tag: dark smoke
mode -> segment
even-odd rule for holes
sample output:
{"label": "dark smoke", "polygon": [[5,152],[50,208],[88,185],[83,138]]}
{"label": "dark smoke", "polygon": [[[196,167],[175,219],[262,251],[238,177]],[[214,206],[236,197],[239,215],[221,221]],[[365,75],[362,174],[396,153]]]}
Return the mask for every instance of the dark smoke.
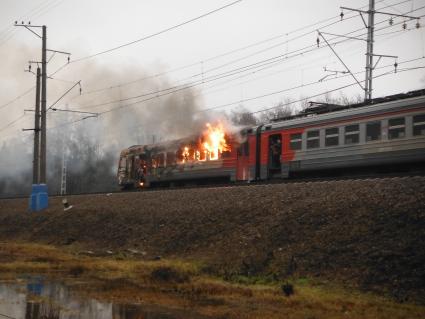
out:
{"label": "dark smoke", "polygon": [[[94,107],[98,104],[165,89],[176,85],[164,76],[137,81],[129,85],[88,94],[92,90],[107,87],[145,77],[164,70],[146,70],[141,67],[105,66],[92,61],[79,64],[72,64],[48,81],[48,106],[52,103],[77,81],[82,79],[82,95],[77,87],[54,107],[61,109],[79,110],[98,113],[120,107],[118,110],[71,124],[71,122],[81,120],[85,115],[55,111],[48,112],[48,187],[51,194],[60,193],[63,154],[65,151],[67,162],[67,193],[112,191],[116,189],[116,167],[120,150],[135,144],[146,144],[159,141],[172,140],[201,132],[206,122],[225,117],[221,114],[200,112],[203,106],[202,96],[193,87],[128,107],[126,105],[142,99],[156,96],[151,94],[141,98]],[[32,181],[32,145],[33,133],[22,133],[19,129],[33,127],[33,113],[28,113],[23,121],[7,130],[0,137],[0,197],[29,194]],[[6,51],[17,53],[1,72],[0,81],[6,83],[7,93],[0,95],[0,105],[4,104],[35,84],[35,77],[21,71],[26,65],[29,59],[37,58],[39,50],[12,44]],[[0,117],[0,127],[4,127],[26,109],[34,108],[35,90],[0,111],[9,115]],[[55,70],[56,66],[49,65],[49,70]],[[57,62],[59,67],[64,62]]]}

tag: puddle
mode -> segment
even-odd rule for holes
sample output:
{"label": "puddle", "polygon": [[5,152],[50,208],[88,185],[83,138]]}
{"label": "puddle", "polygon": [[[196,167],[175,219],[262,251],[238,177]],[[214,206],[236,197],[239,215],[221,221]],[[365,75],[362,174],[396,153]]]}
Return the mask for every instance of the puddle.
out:
{"label": "puddle", "polygon": [[32,279],[30,280],[21,280],[17,282],[0,282],[0,318],[13,319],[107,319],[199,319],[207,318],[190,312],[190,311],[170,309],[154,306],[149,306],[137,304],[118,304],[106,302],[102,302],[94,299],[83,298],[63,284],[54,282],[49,282],[42,279]]}

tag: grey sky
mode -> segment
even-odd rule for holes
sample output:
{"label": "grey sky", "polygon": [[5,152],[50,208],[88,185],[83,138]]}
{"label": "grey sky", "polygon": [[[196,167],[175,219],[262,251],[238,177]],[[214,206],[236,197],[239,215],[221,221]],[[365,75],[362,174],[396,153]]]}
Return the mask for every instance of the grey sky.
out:
{"label": "grey sky", "polygon": [[[114,85],[192,64],[194,66],[166,74],[165,80],[170,86],[187,83],[249,65],[274,57],[287,54],[316,43],[315,29],[325,24],[313,26],[298,32],[292,31],[340,14],[340,6],[357,8],[368,5],[368,1],[340,0],[297,1],[275,0],[245,0],[217,13],[161,35],[95,58],[69,65],[55,75],[56,80],[49,80],[48,104],[52,102],[64,91],[72,85],[69,81],[82,80],[83,92]],[[0,57],[5,65],[0,71],[0,106],[34,86],[34,76],[23,72],[28,60],[39,58],[41,41],[25,29],[12,27],[14,20],[30,20],[32,24],[44,24],[48,26],[48,48],[71,52],[73,60],[99,52],[148,35],[197,16],[231,2],[227,0],[196,1],[192,0],[173,1],[169,0],[144,1],[128,0],[117,1],[93,0],[0,0]],[[343,72],[344,68],[329,48],[325,47],[269,66],[265,69],[241,73],[197,86],[199,108],[209,108],[240,101],[313,82],[317,84],[227,106],[223,110],[230,110],[241,104],[252,112],[269,107],[286,98],[298,99],[343,86],[354,81],[349,77],[319,83],[318,80],[328,74],[323,71],[323,67]],[[393,33],[402,30],[401,24],[389,28],[388,16],[376,15],[377,29],[386,28],[376,32],[375,53],[399,56],[399,68],[425,66],[425,58],[405,65],[401,62],[425,56],[425,28],[415,29],[415,21],[407,21],[407,31]],[[374,80],[374,97],[392,94],[425,87],[423,68],[413,71],[394,74]],[[354,73],[364,71],[366,43],[362,41],[354,40],[335,45],[335,49]],[[0,110],[0,129],[21,115],[24,108],[32,108],[33,92]],[[425,0],[376,0],[376,6],[388,12],[403,13],[425,6]],[[327,28],[319,28],[324,32],[341,34],[363,28],[360,16],[348,19],[355,14],[345,11],[345,20]],[[80,108],[91,104],[111,100],[106,92],[93,95],[89,99],[76,97],[76,91],[63,100],[71,107]],[[30,123],[31,115],[0,133],[0,141],[20,133],[21,128]],[[48,65],[49,74],[66,62],[66,56],[56,55]],[[209,58],[274,37],[275,39],[213,60]],[[341,92],[347,96],[364,95],[359,86],[353,86]],[[135,91],[122,86],[119,98],[135,95]],[[394,64],[394,59],[382,59],[377,67]],[[425,15],[425,8],[410,14],[417,16]],[[313,33],[295,40],[290,40],[310,31]],[[376,70],[375,75],[390,70],[391,68]],[[401,23],[403,19],[395,18],[394,24]],[[96,110],[105,110],[115,105],[109,105]],[[358,74],[359,80],[364,80],[364,74]],[[420,24],[425,26],[425,18],[421,18]],[[365,30],[355,33],[362,35]],[[327,23],[337,21],[337,17]]]}

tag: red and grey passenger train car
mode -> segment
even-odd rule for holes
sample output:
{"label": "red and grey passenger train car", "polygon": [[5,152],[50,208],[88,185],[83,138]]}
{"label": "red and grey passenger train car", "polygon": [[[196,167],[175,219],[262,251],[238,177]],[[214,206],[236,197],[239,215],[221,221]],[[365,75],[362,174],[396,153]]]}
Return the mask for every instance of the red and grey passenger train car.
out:
{"label": "red and grey passenger train car", "polygon": [[212,160],[206,157],[198,160],[183,160],[182,155],[182,147],[193,142],[191,138],[165,143],[130,147],[121,152],[118,171],[119,184],[123,187],[137,185],[149,186],[161,184],[179,184],[220,180],[247,182],[275,178],[285,178],[305,174],[319,174],[323,172],[350,171],[357,169],[375,167],[407,167],[416,166],[422,169],[425,159],[425,89],[377,99],[366,103],[344,106],[320,104],[309,108],[297,115],[254,127],[245,128],[241,132],[227,136],[230,148]]}

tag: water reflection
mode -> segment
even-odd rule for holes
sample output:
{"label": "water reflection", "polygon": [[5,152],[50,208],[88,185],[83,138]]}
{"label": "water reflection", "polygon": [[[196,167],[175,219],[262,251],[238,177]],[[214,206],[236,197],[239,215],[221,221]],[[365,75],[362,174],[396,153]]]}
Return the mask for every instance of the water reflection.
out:
{"label": "water reflection", "polygon": [[0,318],[19,319],[114,319],[176,319],[180,318],[191,319],[200,319],[205,318],[185,311],[179,311],[155,307],[149,307],[140,305],[104,303],[93,299],[83,298],[77,295],[64,285],[59,283],[51,282],[45,282],[40,278],[29,281],[14,283],[0,283]]}

